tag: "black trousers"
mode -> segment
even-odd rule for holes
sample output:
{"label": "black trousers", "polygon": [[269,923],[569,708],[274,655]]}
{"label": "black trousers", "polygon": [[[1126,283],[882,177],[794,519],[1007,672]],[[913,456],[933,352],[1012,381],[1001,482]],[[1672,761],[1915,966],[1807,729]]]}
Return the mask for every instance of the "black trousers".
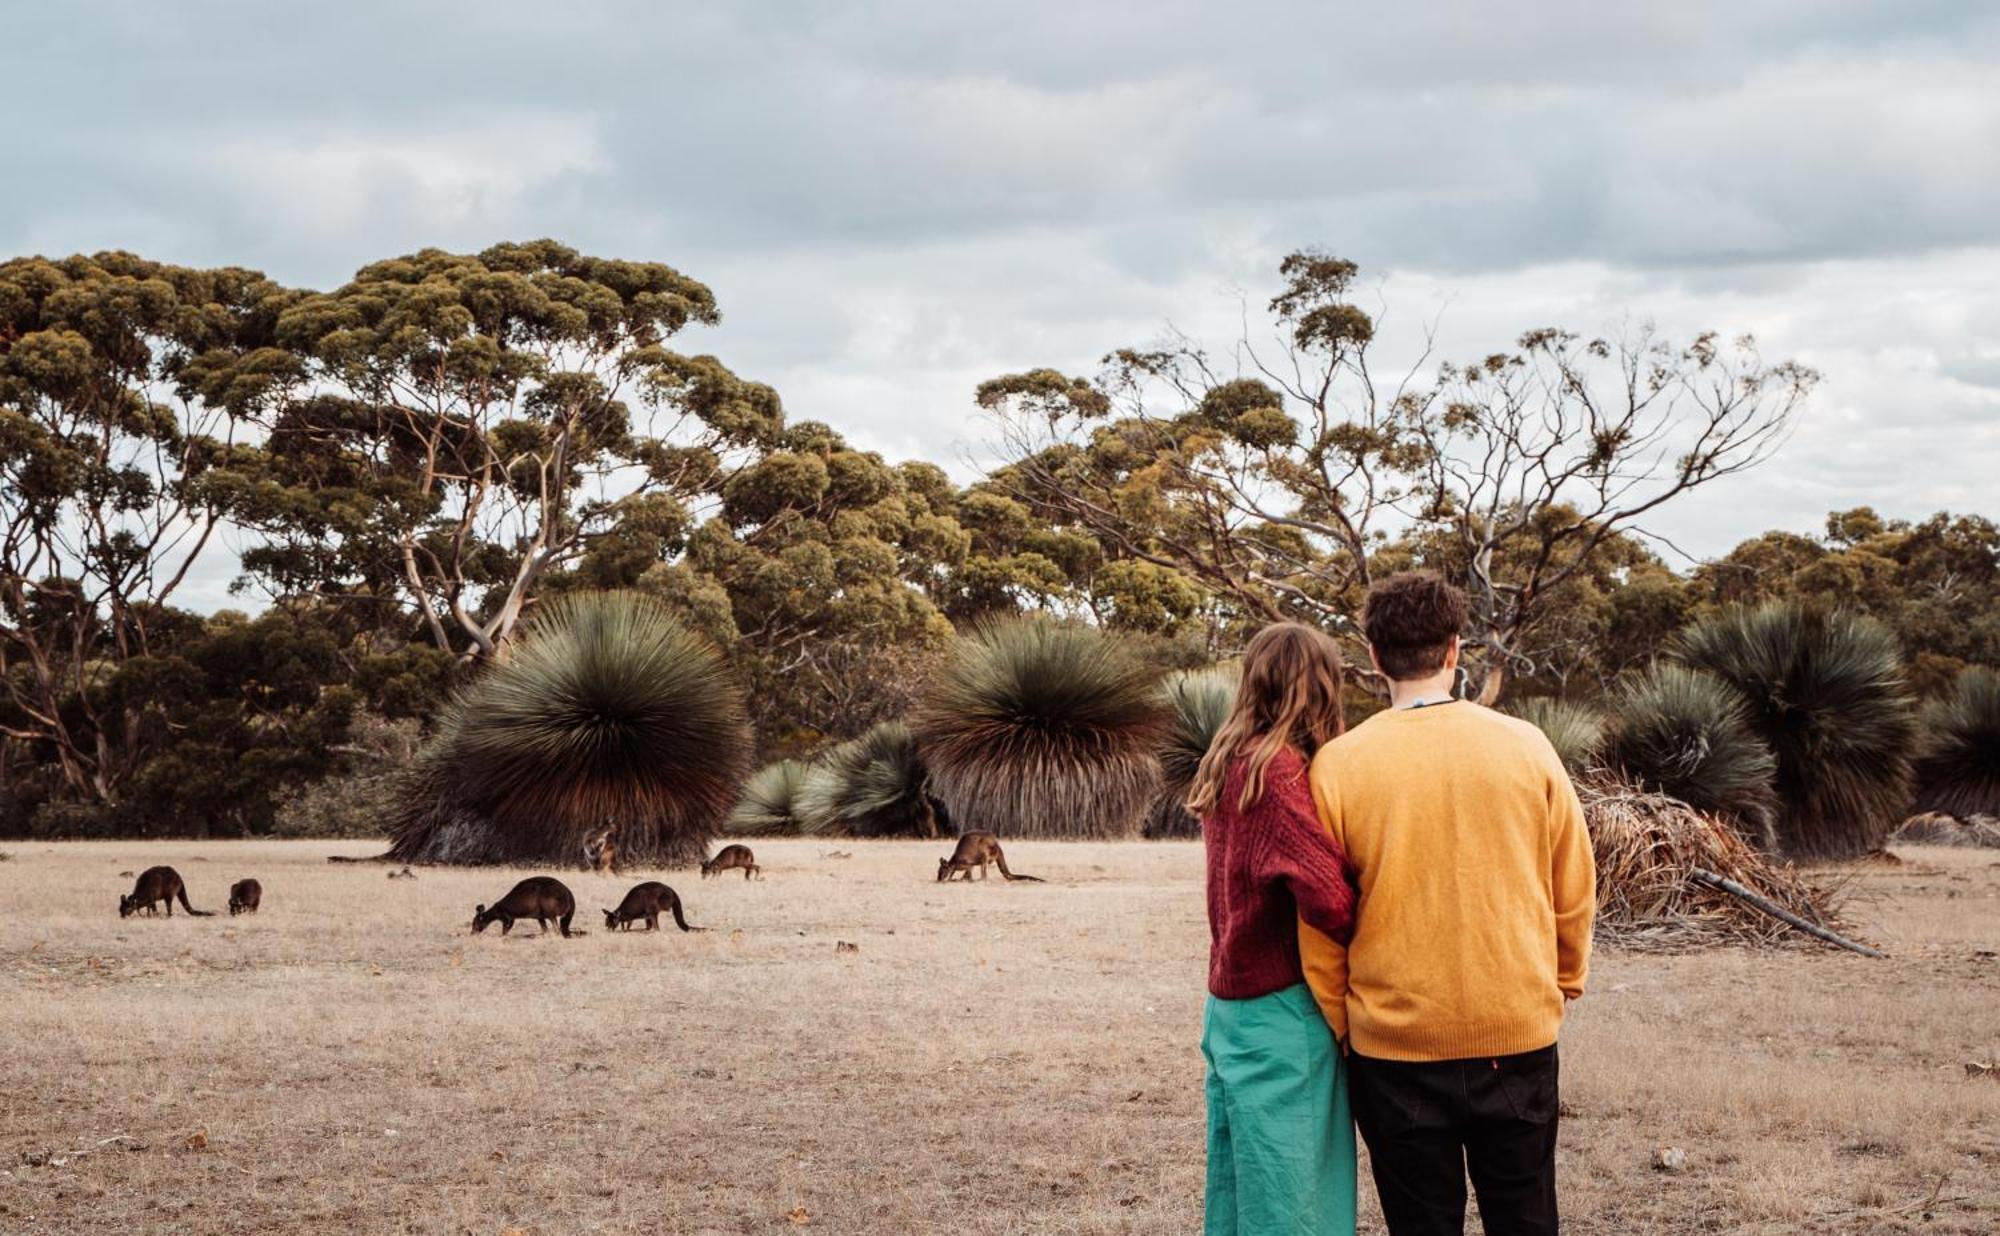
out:
{"label": "black trousers", "polygon": [[1553,1046],[1521,1055],[1436,1062],[1399,1062],[1352,1055],[1349,1059],[1350,1093],[1355,1121],[1370,1153],[1373,1176],[1391,1236],[1463,1236],[1469,1174],[1487,1236],[1554,1236],[1558,1229],[1555,1154],[1559,1116],[1557,1048]]}

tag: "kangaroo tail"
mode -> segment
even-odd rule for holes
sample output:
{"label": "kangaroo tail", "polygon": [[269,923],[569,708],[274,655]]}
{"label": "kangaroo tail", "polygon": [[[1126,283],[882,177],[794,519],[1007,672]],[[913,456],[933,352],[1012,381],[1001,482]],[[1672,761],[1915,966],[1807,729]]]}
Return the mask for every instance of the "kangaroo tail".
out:
{"label": "kangaroo tail", "polygon": [[378,855],[355,856],[332,855],[327,858],[328,863],[369,863],[393,861],[393,856],[390,852]]}
{"label": "kangaroo tail", "polygon": [[681,900],[676,895],[669,903],[669,908],[676,926],[684,932],[699,932],[707,929],[691,926],[684,917]]}
{"label": "kangaroo tail", "polygon": [[1041,878],[1030,875],[1013,873],[1009,870],[1003,858],[996,858],[996,864],[1006,880],[1011,881],[1045,882]]}
{"label": "kangaroo tail", "polygon": [[190,904],[184,886],[177,890],[178,900],[186,913],[192,916],[214,916],[214,912],[197,910]]}

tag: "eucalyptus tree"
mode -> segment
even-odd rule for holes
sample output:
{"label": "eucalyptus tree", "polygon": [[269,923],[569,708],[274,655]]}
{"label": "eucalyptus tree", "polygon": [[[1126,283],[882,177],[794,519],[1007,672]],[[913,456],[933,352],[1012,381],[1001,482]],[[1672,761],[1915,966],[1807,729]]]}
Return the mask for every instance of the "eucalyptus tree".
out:
{"label": "eucalyptus tree", "polygon": [[[112,803],[161,737],[162,690],[184,676],[170,634],[189,625],[170,605],[200,563],[213,556],[217,529],[239,506],[261,472],[248,421],[280,397],[293,367],[271,344],[275,312],[290,294],[251,270],[184,268],[109,251],[57,260],[23,258],[0,263],[0,736],[46,752],[66,795],[85,802]],[[210,381],[217,369],[233,375],[227,384]],[[0,769],[11,758],[0,740]]]}
{"label": "eucalyptus tree", "polygon": [[826,425],[804,420],[778,433],[769,450],[735,470],[723,483],[716,513],[687,531],[670,554],[654,553],[657,535],[629,530],[620,540],[602,542],[574,574],[592,587],[630,584],[671,601],[690,622],[728,649],[749,684],[753,715],[767,747],[801,753],[828,737],[850,737],[908,710],[927,663],[947,646],[953,630],[934,598],[965,558],[969,538],[953,514],[957,491],[938,468],[924,463],[889,464],[873,452],[858,450]]}
{"label": "eucalyptus tree", "polygon": [[1466,363],[1438,362],[1422,338],[1416,363],[1398,375],[1377,372],[1375,317],[1354,302],[1355,264],[1302,251],[1284,259],[1264,327],[1248,328],[1220,352],[1181,334],[1156,347],[1115,350],[1094,380],[1042,368],[995,378],[979,386],[977,400],[996,415],[1008,457],[991,482],[1043,520],[1088,535],[1109,558],[1141,561],[1190,581],[1259,621],[1300,616],[1347,634],[1378,554],[1396,538],[1439,536],[1449,545],[1449,568],[1472,600],[1468,679],[1490,703],[1510,673],[1527,667],[1527,637],[1565,604],[1569,586],[1665,505],[1769,458],[1815,384],[1816,374],[1793,362],[1766,362],[1748,337],[1727,343],[1708,333],[1676,346],[1645,328],[1612,340],[1547,328],[1524,333],[1512,347]]}
{"label": "eucalyptus tree", "polygon": [[674,540],[716,501],[731,471],[777,439],[784,417],[775,391],[739,377],[713,356],[682,353],[667,346],[683,329],[720,320],[711,289],[664,264],[595,258],[545,239],[460,255],[432,249],[367,265],[340,289],[287,300],[274,320],[277,342],[299,362],[289,397],[269,407],[266,426],[273,478],[246,513],[265,539],[243,557],[248,571],[279,595],[308,590],[363,599],[394,598],[414,611],[431,642],[468,660],[499,657],[546,576],[579,562],[592,544],[631,517]]}

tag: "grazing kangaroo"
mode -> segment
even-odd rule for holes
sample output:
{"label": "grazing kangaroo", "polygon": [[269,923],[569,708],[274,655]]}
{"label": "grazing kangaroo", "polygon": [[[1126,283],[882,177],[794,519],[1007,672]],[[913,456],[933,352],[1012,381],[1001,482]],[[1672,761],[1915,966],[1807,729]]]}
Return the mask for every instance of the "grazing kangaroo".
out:
{"label": "grazing kangaroo", "polygon": [[504,937],[517,920],[534,919],[546,934],[549,920],[555,919],[564,938],[571,936],[571,924],[575,909],[575,900],[570,890],[558,880],[550,877],[532,877],[521,881],[505,897],[490,907],[480,903],[476,908],[472,926],[474,934],[481,933],[492,922],[500,922]]}
{"label": "grazing kangaroo", "polygon": [[701,874],[703,878],[720,874],[725,871],[740,868],[744,870],[746,881],[762,870],[757,864],[749,847],[739,844],[732,844],[722,848],[715,856],[701,864]]}
{"label": "grazing kangaroo", "polygon": [[980,880],[987,879],[986,867],[989,862],[996,865],[1007,881],[1043,882],[1039,877],[1013,873],[1008,869],[1001,847],[993,833],[982,831],[972,831],[961,836],[952,855],[939,861],[937,882],[945,882],[961,874],[970,882],[973,868],[978,868]]}
{"label": "grazing kangaroo", "polygon": [[685,933],[707,930],[691,926],[684,917],[681,899],[668,885],[655,881],[647,881],[636,886],[627,893],[616,910],[604,909],[606,928],[610,930],[629,930],[632,922],[643,919],[648,931],[658,930],[660,913],[670,913],[676,925]]}
{"label": "grazing kangaroo", "polygon": [[137,912],[156,913],[156,903],[165,903],[167,915],[172,917],[173,903],[177,898],[184,911],[193,916],[213,916],[213,912],[200,911],[193,908],[186,895],[184,881],[172,867],[158,866],[144,870],[138,877],[133,892],[120,898],[119,911],[121,918]]}
{"label": "grazing kangaroo", "polygon": [[228,912],[233,917],[240,913],[255,913],[259,910],[261,899],[261,884],[254,878],[239,881],[232,885],[229,893]]}

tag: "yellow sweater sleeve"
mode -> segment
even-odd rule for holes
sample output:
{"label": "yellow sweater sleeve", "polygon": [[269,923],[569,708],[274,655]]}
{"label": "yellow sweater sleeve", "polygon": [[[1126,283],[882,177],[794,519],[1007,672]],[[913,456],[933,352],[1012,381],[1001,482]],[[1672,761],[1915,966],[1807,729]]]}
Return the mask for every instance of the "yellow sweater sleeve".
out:
{"label": "yellow sweater sleeve", "polygon": [[1587,978],[1596,905],[1595,892],[1596,875],[1593,853],[1581,803],[1566,773],[1559,766],[1553,770],[1551,793],[1551,887],[1555,909],[1558,961],[1557,984],[1565,998],[1573,1000],[1582,996]]}
{"label": "yellow sweater sleeve", "polygon": [[[1298,926],[1302,970],[1308,985],[1338,1041],[1343,1045],[1347,1042],[1349,1033],[1346,999],[1348,984],[1348,955],[1345,947],[1300,919]],[[1308,779],[1320,823],[1337,842],[1342,841],[1333,781],[1317,760]]]}

